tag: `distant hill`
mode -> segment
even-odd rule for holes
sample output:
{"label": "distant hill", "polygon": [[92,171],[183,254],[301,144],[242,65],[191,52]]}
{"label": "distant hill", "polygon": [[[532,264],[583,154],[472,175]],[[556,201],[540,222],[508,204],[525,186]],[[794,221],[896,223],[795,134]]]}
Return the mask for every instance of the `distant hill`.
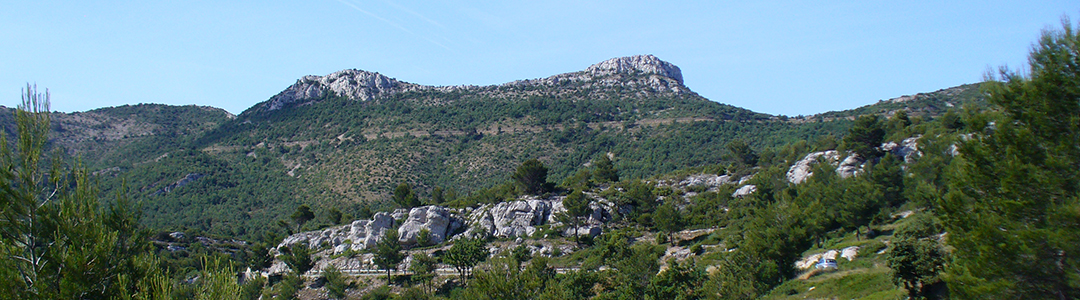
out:
{"label": "distant hill", "polygon": [[[895,99],[848,111],[826,113],[798,120],[758,113],[705,99],[684,86],[680,69],[651,55],[615,58],[591,66],[582,71],[491,86],[428,86],[400,81],[378,73],[349,69],[322,76],[305,76],[284,91],[234,117],[219,109],[186,106],[142,105],[107,108],[82,113],[54,114],[54,144],[80,156],[99,175],[106,193],[120,188],[122,181],[144,206],[147,223],[160,228],[193,228],[226,235],[245,236],[270,228],[304,202],[323,212],[333,206],[354,215],[363,206],[386,207],[392,189],[401,182],[409,183],[423,199],[437,186],[461,195],[505,182],[520,162],[536,157],[551,169],[549,179],[558,183],[600,155],[612,155],[622,178],[642,178],[686,168],[726,163],[727,143],[740,138],[758,150],[802,140],[813,141],[825,135],[842,136],[850,125],[849,117],[866,113],[888,114],[897,109],[910,110],[912,115],[937,116],[947,105],[980,100],[970,85],[899,100]],[[10,128],[10,108],[0,118]]]}
{"label": "distant hill", "polygon": [[[121,165],[130,162],[141,162],[178,148],[235,117],[223,109],[193,105],[183,106],[174,106],[158,104],[139,104],[103,108],[82,112],[52,114],[52,132],[49,140],[53,146],[66,150],[67,154],[80,156],[85,164],[92,168]],[[0,125],[8,136],[14,135],[14,108],[0,107]]]}
{"label": "distant hill", "polygon": [[839,118],[850,118],[861,115],[874,114],[888,116],[899,110],[904,110],[910,117],[920,117],[933,118],[941,115],[952,109],[961,110],[966,105],[985,109],[988,105],[981,91],[981,84],[968,84],[944,89],[932,92],[907,95],[885,100],[881,100],[876,103],[848,110],[827,112],[794,119],[803,121],[828,120]]}

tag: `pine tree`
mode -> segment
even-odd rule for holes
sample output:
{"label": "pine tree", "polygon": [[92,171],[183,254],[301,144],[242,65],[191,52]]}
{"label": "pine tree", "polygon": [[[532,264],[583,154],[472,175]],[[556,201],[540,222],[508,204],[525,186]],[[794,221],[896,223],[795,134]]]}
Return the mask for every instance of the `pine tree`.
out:
{"label": "pine tree", "polygon": [[409,266],[409,271],[413,273],[412,279],[422,282],[426,291],[430,290],[431,283],[437,274],[436,272],[436,260],[431,256],[426,253],[419,253],[413,254],[411,262]]}
{"label": "pine tree", "polygon": [[415,207],[420,206],[421,203],[416,195],[412,190],[409,184],[403,182],[398,185],[395,188],[392,195],[392,199],[403,208],[409,209]]}
{"label": "pine tree", "polygon": [[1066,19],[1061,30],[1045,31],[1029,56],[1030,74],[1024,76],[1002,68],[999,79],[991,76],[987,91],[990,102],[1000,109],[1002,116],[984,128],[966,128],[974,133],[967,142],[960,143],[960,155],[955,159],[949,190],[940,204],[943,219],[950,233],[949,242],[956,249],[945,278],[952,296],[963,298],[1045,298],[1080,299],[1080,197],[1080,101],[1080,36]]}
{"label": "pine tree", "polygon": [[579,190],[575,190],[566,197],[563,202],[563,206],[566,210],[566,213],[572,222],[571,226],[574,226],[574,232],[575,238],[578,234],[577,229],[581,218],[588,215],[589,211],[589,199],[585,196],[583,192]]}
{"label": "pine tree", "polygon": [[31,299],[100,299],[131,293],[152,294],[151,282],[162,278],[155,264],[146,262],[150,250],[146,230],[139,225],[137,207],[121,192],[111,205],[102,205],[97,188],[91,182],[88,172],[79,163],[69,168],[57,156],[49,159],[45,153],[50,128],[49,93],[38,94],[36,88],[28,85],[19,108],[15,111],[16,135],[14,143],[9,143],[6,136],[0,139],[0,298]]}
{"label": "pine tree", "polygon": [[315,265],[311,258],[311,250],[307,244],[301,244],[292,245],[291,247],[284,247],[279,250],[283,253],[279,257],[292,271],[298,275],[302,275],[311,269]]}
{"label": "pine tree", "polygon": [[879,148],[885,136],[885,131],[877,115],[864,115],[856,118],[855,122],[850,129],[847,135],[843,138],[842,147],[858,155],[861,159],[873,160],[881,156],[882,152]]}
{"label": "pine tree", "polygon": [[611,182],[619,182],[618,170],[614,166],[607,154],[601,155],[593,162],[595,168],[592,175],[595,181],[600,183]]}
{"label": "pine tree", "polygon": [[671,203],[665,203],[657,208],[653,215],[653,222],[658,230],[666,234],[666,239],[674,244],[674,242],[671,237],[676,230],[678,230],[681,223],[681,219],[676,208]]}
{"label": "pine tree", "polygon": [[387,281],[391,283],[391,271],[396,270],[398,265],[405,258],[405,254],[402,251],[402,247],[399,240],[399,234],[397,229],[390,228],[392,229],[387,229],[382,238],[377,243],[375,247],[375,252],[374,263],[379,267],[387,271]]}
{"label": "pine tree", "polygon": [[443,256],[444,263],[451,265],[458,271],[460,281],[465,282],[470,270],[479,263],[486,259],[488,255],[488,251],[484,245],[484,241],[476,238],[469,238],[465,239],[458,239]]}
{"label": "pine tree", "polygon": [[345,281],[345,278],[341,271],[334,265],[331,264],[322,270],[322,275],[326,282],[328,296],[333,299],[346,300],[346,293],[348,286]]}
{"label": "pine tree", "polygon": [[294,222],[297,226],[297,232],[300,232],[303,225],[307,222],[315,218],[315,216],[311,209],[308,205],[304,204],[299,206],[296,210],[290,217]]}
{"label": "pine tree", "polygon": [[542,193],[548,190],[547,176],[548,170],[539,160],[531,159],[524,162],[520,165],[512,176],[512,177],[522,189],[525,194],[533,195]]}

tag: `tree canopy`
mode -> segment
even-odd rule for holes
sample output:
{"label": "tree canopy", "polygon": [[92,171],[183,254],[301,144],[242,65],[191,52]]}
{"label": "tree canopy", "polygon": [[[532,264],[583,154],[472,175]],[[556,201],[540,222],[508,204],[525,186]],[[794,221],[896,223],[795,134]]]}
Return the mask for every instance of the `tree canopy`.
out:
{"label": "tree canopy", "polygon": [[954,261],[948,266],[946,280],[953,295],[960,297],[1023,298],[1036,296],[1050,298],[1080,298],[1080,233],[1080,100],[1080,35],[1066,19],[1061,30],[1045,30],[1029,56],[1029,74],[1025,75],[1002,68],[997,76],[990,76],[991,82],[987,91],[990,102],[1001,108],[1001,113],[988,122],[969,122],[967,128],[973,136],[959,146],[959,155],[954,161],[957,167],[951,178],[950,190],[941,203],[943,218],[948,227],[950,244],[956,247]]}
{"label": "tree canopy", "polygon": [[543,165],[543,163],[536,159],[531,159],[522,163],[516,170],[512,177],[525,194],[539,194],[550,190],[549,183],[547,182],[548,168]]}

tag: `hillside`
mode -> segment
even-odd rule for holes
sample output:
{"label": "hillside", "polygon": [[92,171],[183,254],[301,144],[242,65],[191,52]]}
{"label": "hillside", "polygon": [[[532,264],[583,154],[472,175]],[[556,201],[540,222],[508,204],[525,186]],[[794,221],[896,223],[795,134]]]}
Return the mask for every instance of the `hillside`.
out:
{"label": "hillside", "polygon": [[[851,110],[795,119],[759,114],[705,100],[683,86],[678,68],[650,56],[611,59],[574,73],[487,87],[427,87],[356,69],[306,78],[235,118],[214,109],[144,105],[49,117],[48,96],[28,87],[14,128],[19,134],[11,151],[0,152],[1,253],[11,259],[0,260],[1,294],[16,298],[277,299],[900,299],[1080,299],[1077,245],[1080,240],[1080,122],[1080,72],[1075,67],[1080,37],[1067,22],[1063,31],[1045,30],[1024,74],[1005,71],[987,82],[898,98]],[[87,155],[95,172],[53,160],[48,152]],[[139,147],[158,140],[160,147]]]}
{"label": "hillside", "polygon": [[[101,169],[130,162],[140,162],[145,161],[189,143],[209,130],[216,128],[235,116],[225,111],[214,107],[186,106],[175,106],[156,104],[140,104],[103,108],[82,112],[52,114],[52,130],[49,143],[71,155],[78,155],[91,169]],[[8,136],[13,136],[15,125],[13,115],[15,109],[0,106],[0,125]]]}
{"label": "hillside", "polygon": [[[303,202],[323,212],[334,206],[350,214],[392,207],[388,200],[393,187],[405,181],[424,199],[437,187],[459,197],[507,181],[513,168],[526,159],[537,158],[550,168],[553,182],[560,182],[600,155],[610,155],[624,178],[644,178],[684,168],[726,163],[730,153],[725,145],[737,139],[748,142],[752,148],[761,149],[843,135],[850,123],[851,112],[825,113],[822,122],[796,122],[707,100],[683,85],[680,68],[650,55],[618,58],[598,63],[581,71],[490,86],[427,86],[400,81],[375,72],[345,70],[324,76],[305,76],[282,92],[234,117],[216,109],[143,105],[101,109],[83,113],[57,114],[56,144],[81,157],[101,178],[107,193],[120,188],[123,182],[144,205],[147,223],[158,228],[191,228],[232,236],[250,236],[269,227]],[[912,111],[952,99],[949,93],[924,102],[906,102]],[[95,121],[79,123],[66,120],[84,120],[93,116]],[[928,117],[940,112],[927,109]]]}

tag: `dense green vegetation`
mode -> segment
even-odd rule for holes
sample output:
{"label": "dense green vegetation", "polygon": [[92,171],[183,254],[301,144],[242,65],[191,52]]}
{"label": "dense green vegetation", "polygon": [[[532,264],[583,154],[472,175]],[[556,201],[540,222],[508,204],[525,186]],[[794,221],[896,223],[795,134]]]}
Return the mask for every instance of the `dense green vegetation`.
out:
{"label": "dense green vegetation", "polygon": [[[138,149],[118,148],[103,158],[94,152],[77,152],[93,161],[92,168],[103,170],[99,179],[106,194],[114,193],[126,183],[132,198],[143,205],[145,224],[165,230],[190,230],[223,236],[256,239],[278,230],[276,224],[301,204],[309,205],[317,217],[299,228],[304,231],[341,222],[330,216],[332,208],[345,215],[363,216],[374,210],[420,205],[440,194],[438,203],[469,197],[480,202],[502,201],[509,194],[486,191],[511,180],[515,166],[533,158],[547,166],[550,180],[557,183],[573,176],[580,166],[609,153],[606,163],[619,170],[618,176],[599,174],[604,180],[638,179],[695,166],[720,164],[733,159],[746,159],[729,154],[728,141],[747,141],[745,149],[760,149],[843,134],[851,122],[845,119],[822,122],[793,123],[706,100],[694,94],[639,94],[614,88],[575,85],[555,86],[523,86],[413,91],[362,103],[330,94],[309,104],[268,111],[253,108],[232,119],[189,116],[194,110],[169,111],[141,106],[104,109],[100,113],[115,116],[160,112],[158,117],[140,119],[156,126],[190,128],[183,134],[153,134],[131,144]],[[194,128],[192,124],[220,124],[220,126]],[[143,147],[141,143],[155,143],[153,147]]]}
{"label": "dense green vegetation", "polygon": [[[1059,31],[1046,31],[1032,52],[1028,74],[1004,70],[979,87],[987,102],[962,88],[964,108],[932,114],[933,109],[894,112],[897,101],[879,107],[891,114],[850,115],[853,119],[787,122],[684,95],[625,98],[619,90],[561,90],[547,97],[539,87],[490,87],[473,94],[463,90],[411,92],[368,103],[329,96],[312,104],[271,111],[251,110],[232,120],[202,117],[196,111],[148,106],[122,107],[98,113],[117,118],[128,116],[158,130],[126,145],[165,140],[160,148],[127,149],[112,143],[90,161],[97,166],[119,166],[121,171],[94,176],[81,163],[66,158],[64,144],[47,138],[58,131],[48,110],[48,97],[27,86],[22,106],[10,116],[0,158],[0,299],[309,299],[313,298],[410,299],[798,299],[810,297],[865,298],[1080,298],[1080,108],[1080,35],[1067,20]],[[600,236],[564,236],[561,230],[548,228],[521,241],[463,238],[432,246],[428,236],[418,238],[420,249],[438,249],[407,256],[393,229],[368,253],[387,276],[368,280],[354,279],[334,267],[316,268],[322,246],[301,244],[270,251],[283,235],[368,217],[372,210],[436,203],[462,208],[538,194],[565,195],[566,223],[579,224],[594,197],[610,200],[619,208]],[[795,185],[786,176],[791,165],[811,151],[835,150],[864,159],[856,176],[842,177],[826,159],[812,165],[813,176]],[[711,188],[679,187],[659,182],[704,173],[751,177],[754,193],[734,197],[734,184]],[[808,254],[857,245],[860,258],[843,263],[838,270],[800,270],[795,264]],[[919,154],[901,157],[880,148],[880,144],[917,137]],[[277,254],[288,270],[271,278],[236,276],[240,269],[267,270]],[[543,242],[565,243],[574,252],[533,255],[524,245]],[[671,248],[689,250],[684,259],[661,260]],[[434,268],[440,264],[454,268],[455,278],[440,278]],[[490,97],[501,88],[529,97]],[[685,238],[675,233],[684,229],[703,229],[703,234]],[[409,274],[392,275],[409,256]],[[165,118],[191,112],[187,122]],[[152,117],[138,116],[148,111],[169,111]],[[489,256],[495,246],[516,243]],[[231,241],[240,236],[255,242]]]}

